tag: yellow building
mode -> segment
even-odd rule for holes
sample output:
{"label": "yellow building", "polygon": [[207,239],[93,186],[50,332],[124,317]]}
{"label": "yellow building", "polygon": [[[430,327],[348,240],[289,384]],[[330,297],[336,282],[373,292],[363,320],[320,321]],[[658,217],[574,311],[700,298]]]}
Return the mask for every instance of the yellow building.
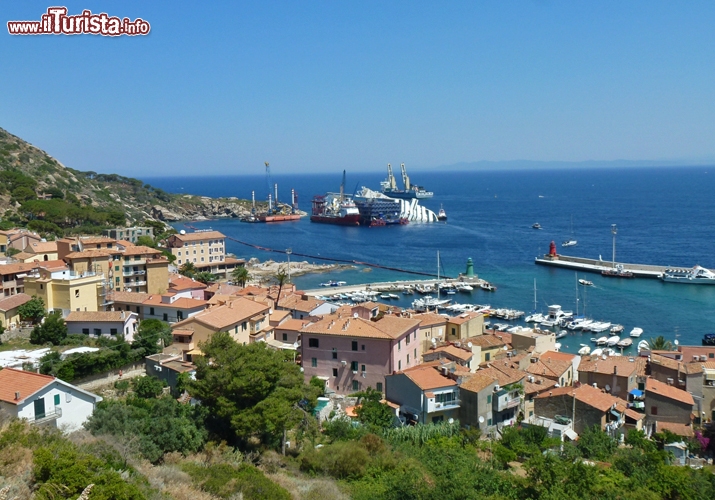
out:
{"label": "yellow building", "polygon": [[31,296],[35,295],[42,298],[48,310],[62,311],[64,317],[72,311],[101,311],[106,291],[105,286],[105,275],[101,273],[89,272],[77,272],[66,269],[62,270],[51,270],[40,268],[25,278],[25,292]]}
{"label": "yellow building", "polygon": [[482,313],[472,312],[466,312],[457,316],[447,318],[446,331],[446,340],[454,341],[468,338],[483,334],[484,326],[484,319]]}
{"label": "yellow building", "polygon": [[0,324],[6,329],[13,329],[19,326],[20,318],[18,310],[20,306],[31,300],[30,296],[23,293],[18,294],[0,299]]}
{"label": "yellow building", "polygon": [[34,255],[37,260],[42,261],[50,261],[58,259],[58,246],[56,241],[41,241],[39,242],[33,241],[25,247],[24,252]]}
{"label": "yellow building", "polygon": [[198,266],[210,263],[223,262],[225,259],[225,235],[217,231],[208,230],[189,233],[177,234],[171,235],[168,240],[167,247],[170,252],[177,257],[176,264],[180,266],[188,262]]}

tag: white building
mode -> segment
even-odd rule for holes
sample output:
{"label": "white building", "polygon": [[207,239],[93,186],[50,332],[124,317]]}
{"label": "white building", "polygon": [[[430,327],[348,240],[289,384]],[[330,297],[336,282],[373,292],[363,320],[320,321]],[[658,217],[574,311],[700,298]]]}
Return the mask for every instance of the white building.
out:
{"label": "white building", "polygon": [[126,342],[132,342],[138,326],[138,314],[127,311],[71,311],[65,319],[69,334],[83,334],[96,337],[112,335],[110,336],[124,335]]}
{"label": "white building", "polygon": [[16,418],[25,418],[33,424],[46,424],[69,432],[79,429],[82,425],[93,412],[96,405],[102,398],[54,377],[10,368],[0,369],[0,412]]}

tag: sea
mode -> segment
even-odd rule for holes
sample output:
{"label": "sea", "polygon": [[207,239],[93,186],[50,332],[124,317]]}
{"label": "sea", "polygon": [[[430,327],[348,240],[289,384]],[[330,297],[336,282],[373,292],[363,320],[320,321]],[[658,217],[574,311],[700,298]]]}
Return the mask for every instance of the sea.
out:
{"label": "sea", "polygon": [[[473,259],[475,274],[497,285],[496,293],[477,290],[452,296],[455,301],[544,313],[553,303],[595,319],[624,325],[623,339],[634,326],[644,330],[641,340],[662,335],[668,340],[687,345],[700,345],[703,334],[715,331],[715,286],[671,284],[652,279],[618,279],[536,265],[533,259],[548,252],[550,241],[555,241],[560,254],[612,261],[614,245],[611,225],[616,224],[615,261],[682,267],[701,266],[715,270],[715,167],[674,167],[611,169],[464,171],[410,171],[412,181],[435,193],[433,198],[419,201],[436,212],[443,207],[448,217],[447,223],[413,223],[403,226],[373,227],[346,227],[313,223],[306,217],[299,221],[271,224],[248,224],[226,219],[186,223],[200,229],[214,229],[244,243],[272,249],[292,249],[291,261],[321,262],[316,257],[352,260],[407,270],[437,274],[439,252],[439,275],[455,277],[465,271],[468,257]],[[309,212],[313,195],[339,191],[343,172],[329,174],[233,176],[144,178],[145,182],[173,193],[250,199],[253,190],[257,199],[266,200],[270,184],[278,183],[280,201],[288,202],[294,188],[300,209]],[[422,277],[384,269],[358,266],[354,269],[326,274],[313,274],[292,278],[300,290],[318,288],[320,283],[330,279],[354,284],[383,281],[418,279]],[[227,250],[240,258],[285,261],[287,256],[227,240]],[[345,192],[352,193],[364,185],[377,190],[386,173],[348,171]],[[589,339],[603,334],[571,333],[560,341],[565,352],[576,352],[582,344],[593,346]],[[389,303],[407,308],[416,296],[401,296]],[[562,240],[577,239],[577,246],[561,248]],[[578,286],[578,277],[593,281],[593,287]],[[176,229],[186,228],[184,223],[176,223]],[[542,230],[531,228],[538,221]],[[623,354],[635,353],[635,346]]]}

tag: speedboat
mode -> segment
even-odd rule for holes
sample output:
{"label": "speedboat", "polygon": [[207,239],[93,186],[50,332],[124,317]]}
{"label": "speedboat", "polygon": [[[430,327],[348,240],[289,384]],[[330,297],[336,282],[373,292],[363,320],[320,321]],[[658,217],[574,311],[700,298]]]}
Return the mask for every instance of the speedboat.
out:
{"label": "speedboat", "polygon": [[632,339],[628,338],[626,338],[621,340],[616,344],[616,346],[622,348],[626,348],[631,346],[633,342]]}
{"label": "speedboat", "polygon": [[389,294],[389,297],[392,299],[399,299],[399,296],[395,294]]}
{"label": "speedboat", "polygon": [[555,337],[557,339],[563,338],[563,337],[567,336],[568,332],[566,330],[562,330],[558,332]]}
{"label": "speedboat", "polygon": [[607,346],[610,347],[614,346],[620,341],[620,337],[616,336],[612,336],[608,338],[607,342]]}
{"label": "speedboat", "polygon": [[471,292],[475,289],[472,286],[466,283],[457,283],[455,286],[458,291],[463,292]]}
{"label": "speedboat", "polygon": [[537,222],[538,223],[534,223],[531,227],[534,229],[540,229],[538,230],[542,229],[541,225]]}
{"label": "speedboat", "polygon": [[624,328],[623,325],[618,324],[611,326],[610,332],[615,335],[619,335],[623,332]]}
{"label": "speedboat", "polygon": [[490,291],[491,292],[496,291],[496,286],[492,285],[493,284],[486,282],[484,282],[480,284],[480,288],[486,291]]}
{"label": "speedboat", "polygon": [[593,343],[597,343],[598,341],[598,339],[594,337],[590,338],[590,341]]}
{"label": "speedboat", "polygon": [[610,329],[612,323],[608,322],[599,322],[591,325],[590,330],[597,333],[605,331]]}
{"label": "speedboat", "polygon": [[563,243],[562,241],[562,247],[567,247],[576,246],[577,244],[577,240],[571,239],[567,240],[566,239]]}
{"label": "speedboat", "polygon": [[581,344],[581,348],[578,350],[578,354],[584,356],[590,354],[591,350],[590,346],[583,344]]}
{"label": "speedboat", "polygon": [[593,282],[588,280],[583,279],[579,279],[578,281],[580,285],[585,286],[593,286]]}
{"label": "speedboat", "polygon": [[634,327],[631,331],[630,333],[630,337],[637,338],[641,336],[643,332],[643,329],[638,327]]}
{"label": "speedboat", "polygon": [[604,336],[599,338],[598,337],[596,344],[600,346],[602,345],[606,345],[608,342],[608,337]]}
{"label": "speedboat", "polygon": [[590,330],[590,326],[593,324],[593,320],[587,319],[580,322],[580,327],[583,331],[587,331]]}
{"label": "speedboat", "polygon": [[535,313],[530,315],[525,318],[525,322],[530,323],[534,322],[539,323],[541,323],[545,318],[543,314],[537,313]]}

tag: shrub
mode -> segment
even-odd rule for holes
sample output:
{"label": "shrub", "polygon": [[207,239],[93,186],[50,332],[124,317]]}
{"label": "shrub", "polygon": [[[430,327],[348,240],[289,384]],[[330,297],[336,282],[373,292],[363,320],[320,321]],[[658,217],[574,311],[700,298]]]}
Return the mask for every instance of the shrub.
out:
{"label": "shrub", "polygon": [[245,500],[272,500],[291,499],[290,494],[285,490],[265,477],[262,472],[252,465],[244,464],[236,467],[226,464],[218,464],[203,466],[193,463],[183,465],[182,469],[190,475],[193,481],[206,491],[221,498],[227,498],[240,494]]}
{"label": "shrub", "polygon": [[142,376],[144,377],[133,378],[132,383],[133,389],[137,396],[148,399],[149,398],[156,398],[162,393],[163,389],[166,385],[165,382],[154,377],[150,376]]}

